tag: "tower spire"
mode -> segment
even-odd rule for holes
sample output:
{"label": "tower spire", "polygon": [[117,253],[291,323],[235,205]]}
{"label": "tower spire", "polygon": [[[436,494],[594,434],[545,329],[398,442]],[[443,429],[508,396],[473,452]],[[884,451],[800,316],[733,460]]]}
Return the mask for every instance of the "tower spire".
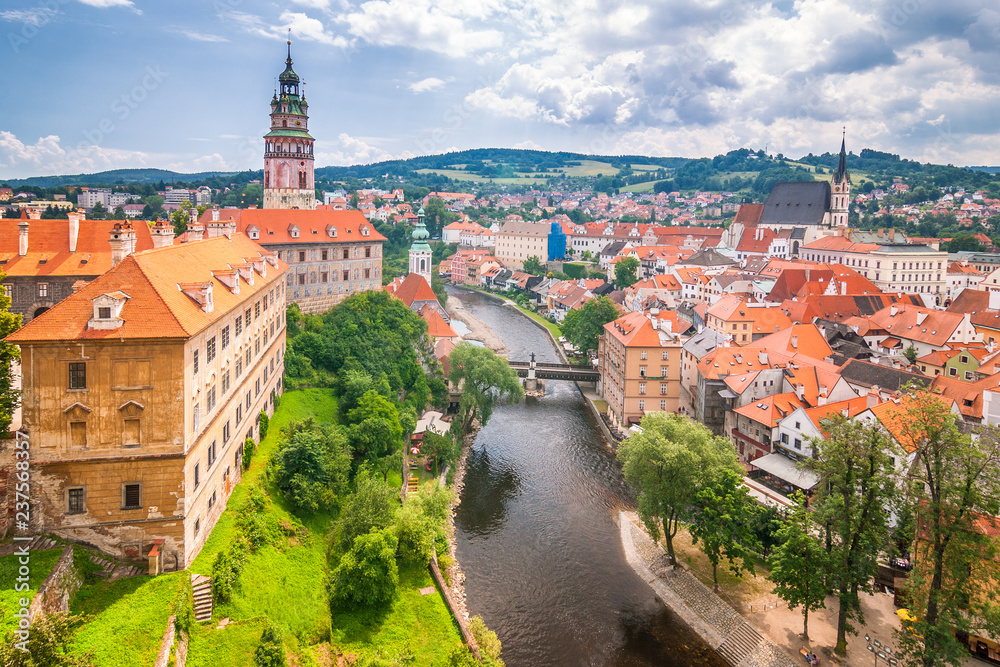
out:
{"label": "tower spire", "polygon": [[838,166],[834,176],[834,183],[839,183],[850,178],[847,171],[846,136],[846,127],[843,128],[842,143],[839,156]]}

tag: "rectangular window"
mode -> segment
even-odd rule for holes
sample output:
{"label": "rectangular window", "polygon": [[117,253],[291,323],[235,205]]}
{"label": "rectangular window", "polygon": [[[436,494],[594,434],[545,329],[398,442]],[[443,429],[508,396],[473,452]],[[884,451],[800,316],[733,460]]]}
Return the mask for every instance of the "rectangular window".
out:
{"label": "rectangular window", "polygon": [[237,317],[235,321],[235,335],[237,336],[241,335],[242,331],[242,317]]}
{"label": "rectangular window", "polygon": [[327,261],[328,259],[328,250],[325,249],[321,251],[321,260],[323,261]]}
{"label": "rectangular window", "polygon": [[647,359],[647,351],[645,350],[641,350],[640,353],[640,359],[644,360]]}
{"label": "rectangular window", "polygon": [[222,372],[222,394],[224,395],[228,392],[230,385],[230,381],[229,370]]}
{"label": "rectangular window", "polygon": [[343,280],[345,281],[349,281],[349,271],[345,270],[344,272],[343,270]]}
{"label": "rectangular window", "polygon": [[251,308],[247,308],[245,312],[245,327],[249,328],[251,324]]}
{"label": "rectangular window", "polygon": [[965,371],[965,380],[973,380],[974,378],[974,373],[971,371]]}
{"label": "rectangular window", "polygon": [[297,276],[299,286],[300,285],[304,285],[306,276],[305,274],[298,274]]}
{"label": "rectangular window", "polygon": [[665,400],[661,400],[660,403],[660,409],[661,411],[665,411],[666,409],[666,402]]}
{"label": "rectangular window", "polygon": [[229,346],[230,340],[230,329],[228,325],[223,328],[221,334],[221,347],[223,351]]}
{"label": "rectangular window", "polygon": [[83,513],[85,510],[85,491],[84,487],[76,487],[68,489],[68,513],[73,514]]}
{"label": "rectangular window", "polygon": [[666,395],[667,393],[667,386],[669,386],[665,383],[661,383],[660,388],[661,392],[660,390],[661,395]]}
{"label": "rectangular window", "polygon": [[215,335],[206,341],[206,362],[211,363],[214,359],[216,355],[216,340]]}
{"label": "rectangular window", "polygon": [[200,409],[199,404],[196,403],[193,407],[193,429],[196,433],[198,431],[200,423]]}
{"label": "rectangular window", "polygon": [[638,407],[640,411],[644,411],[645,409],[645,404],[644,400],[640,400],[639,403]]}
{"label": "rectangular window", "polygon": [[301,262],[305,262],[306,260],[306,255],[305,251],[299,251],[298,254],[298,261]]}
{"label": "rectangular window", "polygon": [[111,319],[111,307],[98,307],[98,319]]}
{"label": "rectangular window", "polygon": [[343,249],[342,258],[345,259],[345,260],[349,258],[349,250],[346,248]]}
{"label": "rectangular window", "polygon": [[216,402],[216,388],[214,384],[209,388],[207,393],[206,404],[206,414],[211,413],[215,406]]}
{"label": "rectangular window", "polygon": [[789,440],[788,439],[788,434],[786,433],[782,433],[781,436],[781,442],[785,444],[787,444]]}
{"label": "rectangular window", "polygon": [[255,382],[255,396],[259,396],[260,392],[260,382],[261,384],[260,378],[257,378]]}
{"label": "rectangular window", "polygon": [[249,412],[251,405],[251,393],[249,390],[246,395],[246,408],[248,412]]}
{"label": "rectangular window", "polygon": [[259,301],[254,303],[254,320],[258,319],[260,315],[261,309],[261,305]]}
{"label": "rectangular window", "polygon": [[48,283],[38,283],[38,297],[47,297],[48,293]]}
{"label": "rectangular window", "polygon": [[122,486],[122,510],[139,509],[142,507],[141,498],[141,483],[129,483]]}
{"label": "rectangular window", "polygon": [[214,463],[216,459],[216,441],[213,441],[209,447],[207,452],[208,458],[208,467],[211,467]]}
{"label": "rectangular window", "polygon": [[200,464],[196,463],[194,467],[194,487],[196,490],[200,483]]}
{"label": "rectangular window", "polygon": [[794,441],[794,448],[800,451],[802,447],[802,443],[801,439],[797,438]]}
{"label": "rectangular window", "polygon": [[668,367],[664,366],[661,366],[661,372],[660,377],[667,377],[668,375]]}
{"label": "rectangular window", "polygon": [[236,413],[236,421],[237,425],[241,422],[242,418],[243,409],[242,404],[238,405],[237,404]]}
{"label": "rectangular window", "polygon": [[370,258],[371,256],[371,248],[369,247],[365,247],[365,256],[366,258]]}
{"label": "rectangular window", "polygon": [[248,370],[251,365],[252,355],[252,351],[248,345],[246,352],[245,359],[245,365]]}
{"label": "rectangular window", "polygon": [[80,422],[71,422],[70,427],[72,447],[76,448],[86,448],[87,446],[86,422],[78,421]]}
{"label": "rectangular window", "polygon": [[255,357],[256,356],[260,354],[260,350],[261,340],[259,335],[255,340],[254,353]]}
{"label": "rectangular window", "polygon": [[364,271],[364,277],[365,279],[369,279],[370,277],[370,271],[372,271],[368,268],[365,268]]}
{"label": "rectangular window", "polygon": [[639,386],[639,394],[645,394],[646,392],[646,384],[644,383],[640,383]]}
{"label": "rectangular window", "polygon": [[194,532],[197,536],[200,530],[200,517],[195,521],[194,528]]}
{"label": "rectangular window", "polygon": [[242,357],[237,357],[235,363],[235,376],[237,379],[241,376],[242,370]]}
{"label": "rectangular window", "polygon": [[69,389],[87,389],[86,368],[86,362],[75,362],[69,364]]}
{"label": "rectangular window", "polygon": [[666,361],[668,360],[668,351],[662,351],[661,354],[661,360]]}

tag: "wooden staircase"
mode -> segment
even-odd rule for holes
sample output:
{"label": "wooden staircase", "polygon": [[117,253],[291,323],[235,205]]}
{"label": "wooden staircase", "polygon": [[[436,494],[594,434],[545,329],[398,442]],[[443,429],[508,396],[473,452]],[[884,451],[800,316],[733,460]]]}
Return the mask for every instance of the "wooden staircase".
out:
{"label": "wooden staircase", "polygon": [[192,583],[195,619],[198,623],[211,621],[213,612],[213,596],[211,582],[211,578],[204,575],[199,575],[191,574]]}

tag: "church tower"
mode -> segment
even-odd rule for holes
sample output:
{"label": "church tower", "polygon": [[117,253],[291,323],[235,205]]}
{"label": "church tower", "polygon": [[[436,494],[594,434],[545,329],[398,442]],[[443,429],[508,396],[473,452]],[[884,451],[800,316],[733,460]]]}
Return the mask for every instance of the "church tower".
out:
{"label": "church tower", "polygon": [[314,170],[313,138],[308,132],[308,105],[304,96],[299,94],[300,79],[293,70],[290,52],[290,41],[288,41],[288,53],[285,70],[279,75],[279,86],[271,100],[270,131],[265,136],[265,145],[263,187],[263,209],[303,209],[312,210],[316,209]]}
{"label": "church tower", "polygon": [[850,177],[846,163],[847,158],[846,151],[846,131],[840,152],[838,167],[832,178],[831,225],[832,229],[846,229],[848,225],[851,186]]}
{"label": "church tower", "polygon": [[423,277],[429,286],[431,284],[432,251],[427,241],[429,234],[425,226],[424,219],[425,214],[422,206],[418,212],[418,223],[412,234],[413,242],[409,251],[409,273],[414,273]]}

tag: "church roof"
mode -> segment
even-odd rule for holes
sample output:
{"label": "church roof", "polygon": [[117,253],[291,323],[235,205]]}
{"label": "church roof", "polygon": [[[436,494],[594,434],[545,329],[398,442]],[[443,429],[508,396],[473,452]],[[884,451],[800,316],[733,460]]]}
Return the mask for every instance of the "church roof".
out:
{"label": "church roof", "polygon": [[397,288],[391,293],[409,307],[415,302],[420,301],[436,301],[437,297],[430,286],[424,278],[418,274],[414,273],[409,273],[399,284]]}
{"label": "church roof", "polygon": [[823,181],[813,181],[811,182],[798,182],[776,183],[764,205],[759,224],[812,225],[819,225],[823,222],[824,216],[830,209],[831,195],[830,183]]}

